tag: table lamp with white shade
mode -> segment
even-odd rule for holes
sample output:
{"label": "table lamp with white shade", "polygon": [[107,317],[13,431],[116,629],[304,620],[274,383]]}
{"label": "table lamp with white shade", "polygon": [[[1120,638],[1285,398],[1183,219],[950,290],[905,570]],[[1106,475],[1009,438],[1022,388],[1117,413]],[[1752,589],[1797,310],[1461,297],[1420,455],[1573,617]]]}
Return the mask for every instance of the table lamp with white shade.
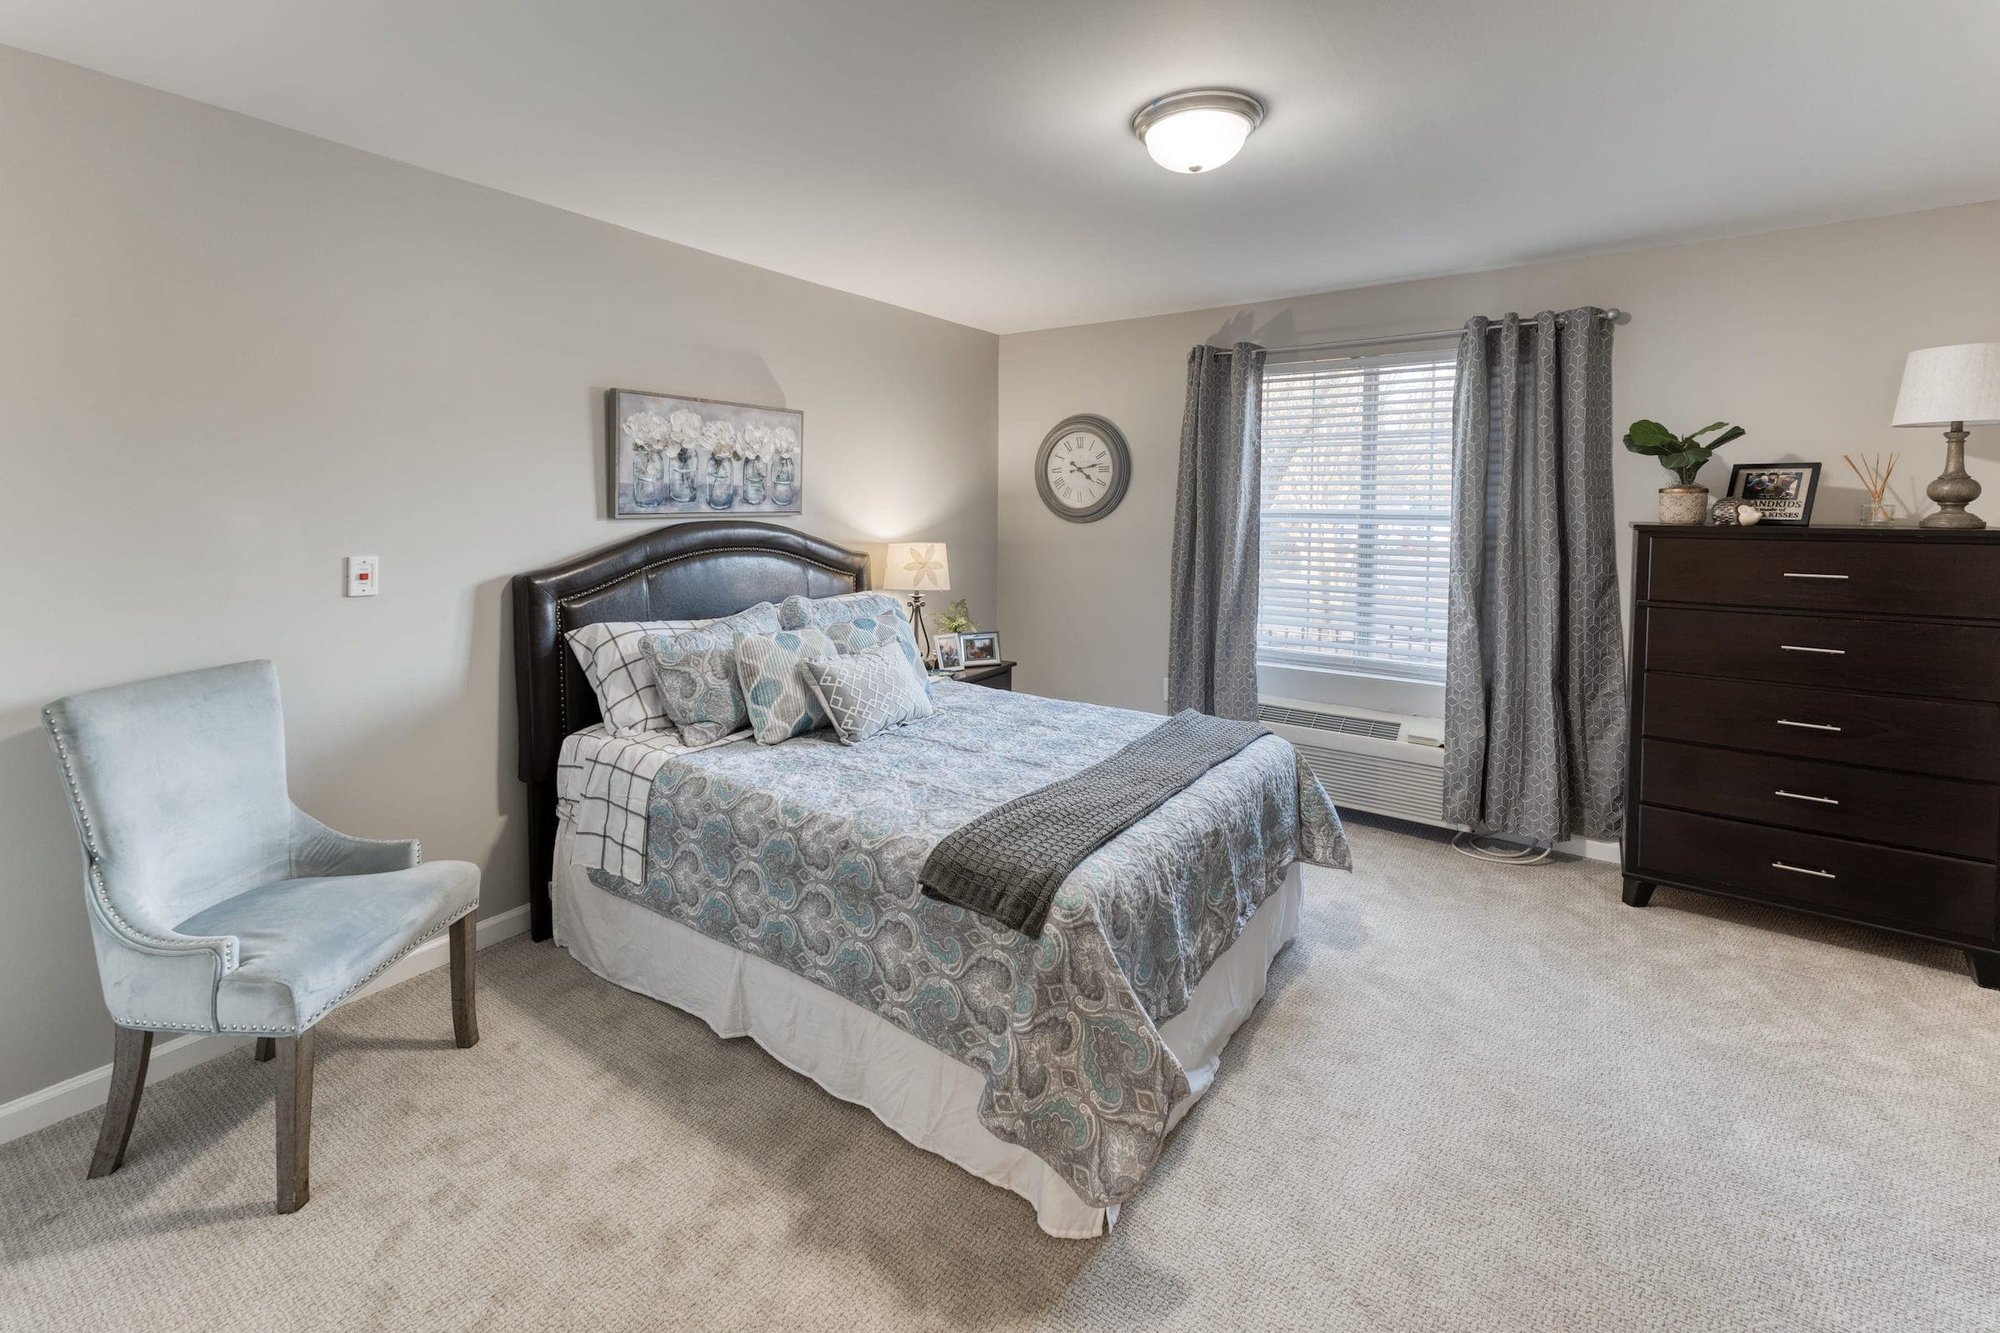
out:
{"label": "table lamp with white shade", "polygon": [[1892,423],[1899,427],[1944,427],[1947,444],[1946,471],[1928,486],[1926,493],[1940,510],[1921,519],[1921,528],[1983,529],[1985,521],[1965,511],[1983,489],[1964,469],[1964,447],[1968,425],[2000,425],[2000,343],[1969,343],[1916,350],[1909,354]]}
{"label": "table lamp with white shade", "polygon": [[905,591],[911,594],[909,607],[920,653],[927,667],[935,664],[934,644],[924,616],[924,596],[926,591],[946,591],[950,584],[946,545],[941,542],[889,543],[885,563],[885,576],[882,586],[886,591]]}

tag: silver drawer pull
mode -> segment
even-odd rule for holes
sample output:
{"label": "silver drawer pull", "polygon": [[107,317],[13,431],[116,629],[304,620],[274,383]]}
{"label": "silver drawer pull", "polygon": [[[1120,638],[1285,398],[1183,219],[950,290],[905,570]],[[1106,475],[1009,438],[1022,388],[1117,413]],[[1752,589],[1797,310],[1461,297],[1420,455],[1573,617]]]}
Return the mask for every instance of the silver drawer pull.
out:
{"label": "silver drawer pull", "polygon": [[1785,572],[1781,575],[1786,578],[1830,580],[1846,581],[1851,577],[1845,574],[1825,573]]}
{"label": "silver drawer pull", "polygon": [[1771,867],[1789,872],[1827,879],[1833,879],[1837,878],[1835,873],[1819,869],[1796,866],[1780,861],[1772,861]]}
{"label": "silver drawer pull", "polygon": [[1834,655],[1846,655],[1847,650],[1835,648],[1780,644],[1781,650],[1795,652]]}
{"label": "silver drawer pull", "polygon": [[1838,733],[1844,729],[1837,725],[1798,721],[1780,718],[1775,720],[1777,725],[1803,729]]}
{"label": "silver drawer pull", "polygon": [[1841,802],[1836,798],[1832,798],[1791,792],[1783,789],[1778,789],[1773,792],[1774,796],[1832,806],[1838,806]]}

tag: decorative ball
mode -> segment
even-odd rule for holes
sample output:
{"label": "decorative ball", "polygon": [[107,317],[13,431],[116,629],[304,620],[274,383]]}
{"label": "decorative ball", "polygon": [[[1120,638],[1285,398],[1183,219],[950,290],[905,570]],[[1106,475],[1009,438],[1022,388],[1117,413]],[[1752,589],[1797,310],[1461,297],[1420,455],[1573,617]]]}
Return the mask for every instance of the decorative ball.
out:
{"label": "decorative ball", "polygon": [[1757,507],[1744,500],[1735,498],[1724,498],[1715,502],[1710,511],[1710,524],[1716,526],[1752,526],[1761,521],[1762,513]]}

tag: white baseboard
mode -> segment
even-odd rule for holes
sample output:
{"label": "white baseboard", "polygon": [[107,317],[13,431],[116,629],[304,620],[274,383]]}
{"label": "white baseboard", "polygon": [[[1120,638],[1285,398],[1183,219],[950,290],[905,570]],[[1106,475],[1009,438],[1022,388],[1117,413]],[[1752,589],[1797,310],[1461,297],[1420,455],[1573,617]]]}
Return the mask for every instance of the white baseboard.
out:
{"label": "white baseboard", "polygon": [[[108,1096],[112,1066],[108,1064],[0,1105],[0,1143],[4,1143],[93,1108],[102,1107]],[[184,1033],[154,1046],[147,1071],[148,1086],[251,1042],[251,1037]],[[420,946],[385,970],[353,998],[358,999],[448,964],[448,936],[442,935]],[[475,931],[477,947],[483,949],[529,929],[529,907],[525,904],[478,921]]]}
{"label": "white baseboard", "polygon": [[1622,863],[1621,846],[1620,842],[1585,839],[1573,839],[1559,849],[1587,859],[1615,864]]}

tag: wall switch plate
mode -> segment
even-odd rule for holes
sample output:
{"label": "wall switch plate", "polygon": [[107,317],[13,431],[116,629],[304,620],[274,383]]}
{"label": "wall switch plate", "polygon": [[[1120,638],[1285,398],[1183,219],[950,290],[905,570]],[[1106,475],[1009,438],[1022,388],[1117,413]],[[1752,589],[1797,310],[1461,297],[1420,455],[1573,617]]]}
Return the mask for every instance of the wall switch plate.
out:
{"label": "wall switch plate", "polygon": [[377,595],[379,587],[379,559],[372,555],[354,555],[346,557],[346,584],[345,597],[371,597]]}

